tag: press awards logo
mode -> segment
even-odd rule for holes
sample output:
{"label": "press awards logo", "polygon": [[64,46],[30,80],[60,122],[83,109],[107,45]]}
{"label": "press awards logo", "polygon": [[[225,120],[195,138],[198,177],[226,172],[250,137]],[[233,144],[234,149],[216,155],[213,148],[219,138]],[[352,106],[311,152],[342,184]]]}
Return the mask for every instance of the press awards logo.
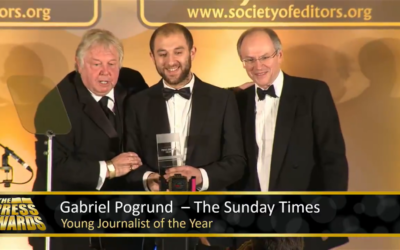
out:
{"label": "press awards logo", "polygon": [[45,231],[46,227],[41,218],[31,199],[32,198],[0,198],[0,231],[37,231],[35,230]]}

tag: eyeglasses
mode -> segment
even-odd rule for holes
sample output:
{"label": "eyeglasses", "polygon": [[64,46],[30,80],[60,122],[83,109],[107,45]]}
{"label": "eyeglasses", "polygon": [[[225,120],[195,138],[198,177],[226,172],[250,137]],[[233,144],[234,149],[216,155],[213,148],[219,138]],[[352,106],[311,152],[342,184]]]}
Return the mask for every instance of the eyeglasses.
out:
{"label": "eyeglasses", "polygon": [[242,60],[244,66],[251,66],[255,65],[257,61],[260,61],[261,64],[265,64],[271,59],[278,55],[279,50],[276,50],[272,55],[268,56],[264,56],[257,58],[247,58]]}

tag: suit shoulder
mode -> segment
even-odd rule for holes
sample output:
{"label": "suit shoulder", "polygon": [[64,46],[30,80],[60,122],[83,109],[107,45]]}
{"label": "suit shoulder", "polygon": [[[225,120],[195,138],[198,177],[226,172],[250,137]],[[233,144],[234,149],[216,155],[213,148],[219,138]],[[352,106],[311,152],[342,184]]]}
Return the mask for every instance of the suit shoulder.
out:
{"label": "suit shoulder", "polygon": [[291,76],[286,76],[291,78],[293,82],[297,84],[301,84],[301,87],[304,88],[317,90],[324,89],[329,89],[327,83],[321,80],[310,78],[299,77]]}
{"label": "suit shoulder", "polygon": [[140,92],[149,87],[145,81],[145,80],[140,72],[136,70],[130,68],[122,67],[120,71],[118,81],[121,85],[125,87],[129,94],[135,94]]}
{"label": "suit shoulder", "polygon": [[215,94],[223,96],[228,96],[232,94],[233,96],[233,92],[232,91],[225,88],[220,87],[206,82],[202,82],[202,83],[204,87],[205,88],[212,93]]}
{"label": "suit shoulder", "polygon": [[156,90],[157,92],[156,85],[158,84],[156,84],[139,92],[134,94],[135,95],[130,95],[127,100],[127,103],[133,104],[132,103],[142,102],[148,100],[153,93],[155,93]]}
{"label": "suit shoulder", "polygon": [[[64,131],[66,135],[71,129],[71,124],[79,118],[81,110],[78,100],[78,97],[74,82],[76,71],[69,73],[56,85],[45,96],[38,105],[35,116],[35,127],[37,131],[44,131],[44,128],[48,129],[51,128],[55,131]],[[64,132],[57,132],[60,134]]]}
{"label": "suit shoulder", "polygon": [[62,88],[69,87],[73,86],[74,80],[75,77],[77,73],[76,71],[73,71],[69,73],[58,83],[58,85],[56,86],[60,87],[64,87]]}
{"label": "suit shoulder", "polygon": [[64,102],[68,102],[68,100],[75,100],[76,92],[75,83],[74,85],[74,80],[76,73],[75,71],[69,73],[57,84],[55,84],[45,97],[42,102],[53,100],[57,97],[61,97],[62,98]]}

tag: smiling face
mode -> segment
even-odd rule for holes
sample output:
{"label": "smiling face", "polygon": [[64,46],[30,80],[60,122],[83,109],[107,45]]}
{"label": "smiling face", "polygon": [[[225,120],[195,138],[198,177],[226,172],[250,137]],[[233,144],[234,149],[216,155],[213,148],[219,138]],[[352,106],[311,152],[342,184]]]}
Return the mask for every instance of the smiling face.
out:
{"label": "smiling face", "polygon": [[263,88],[266,88],[271,85],[277,77],[280,71],[280,67],[282,60],[283,55],[281,50],[276,50],[273,42],[267,33],[260,31],[248,35],[244,39],[241,46],[240,51],[241,58],[243,62],[244,67],[249,77],[258,85]]}
{"label": "smiling face", "polygon": [[179,32],[175,32],[167,35],[161,34],[156,37],[154,41],[154,48],[150,55],[156,67],[157,71],[167,84],[175,88],[179,88],[187,84],[190,80],[191,63],[194,58],[196,51],[195,47],[190,49],[186,40],[183,34]]}
{"label": "smiling face", "polygon": [[99,96],[105,96],[113,89],[117,82],[119,75],[120,67],[119,59],[119,55],[117,49],[113,46],[108,47],[101,45],[94,45],[88,49],[84,55],[83,60],[83,65],[77,57],[76,61],[80,75],[81,75],[82,81],[86,88],[95,94]]}

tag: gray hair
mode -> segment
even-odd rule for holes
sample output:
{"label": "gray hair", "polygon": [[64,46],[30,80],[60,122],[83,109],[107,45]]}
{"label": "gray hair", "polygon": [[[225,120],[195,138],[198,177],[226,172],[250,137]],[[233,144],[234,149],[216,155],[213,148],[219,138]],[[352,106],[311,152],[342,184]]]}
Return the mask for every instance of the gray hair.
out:
{"label": "gray hair", "polygon": [[[83,65],[84,61],[83,59],[87,51],[94,45],[102,45],[106,47],[114,46],[118,52],[119,56],[119,66],[122,67],[122,63],[124,55],[124,50],[122,42],[111,32],[107,30],[101,29],[91,29],[84,34],[80,43],[77,48],[75,56],[77,57],[81,65]],[[76,70],[78,70],[78,66],[76,63],[75,66]]]}
{"label": "gray hair", "polygon": [[264,32],[269,35],[273,43],[275,50],[280,51],[278,50],[282,50],[282,45],[280,40],[278,36],[274,30],[266,27],[258,27],[254,28],[251,28],[243,32],[239,38],[237,44],[237,51],[240,58],[241,58],[241,55],[240,50],[244,39],[248,36],[254,33],[259,32]]}

